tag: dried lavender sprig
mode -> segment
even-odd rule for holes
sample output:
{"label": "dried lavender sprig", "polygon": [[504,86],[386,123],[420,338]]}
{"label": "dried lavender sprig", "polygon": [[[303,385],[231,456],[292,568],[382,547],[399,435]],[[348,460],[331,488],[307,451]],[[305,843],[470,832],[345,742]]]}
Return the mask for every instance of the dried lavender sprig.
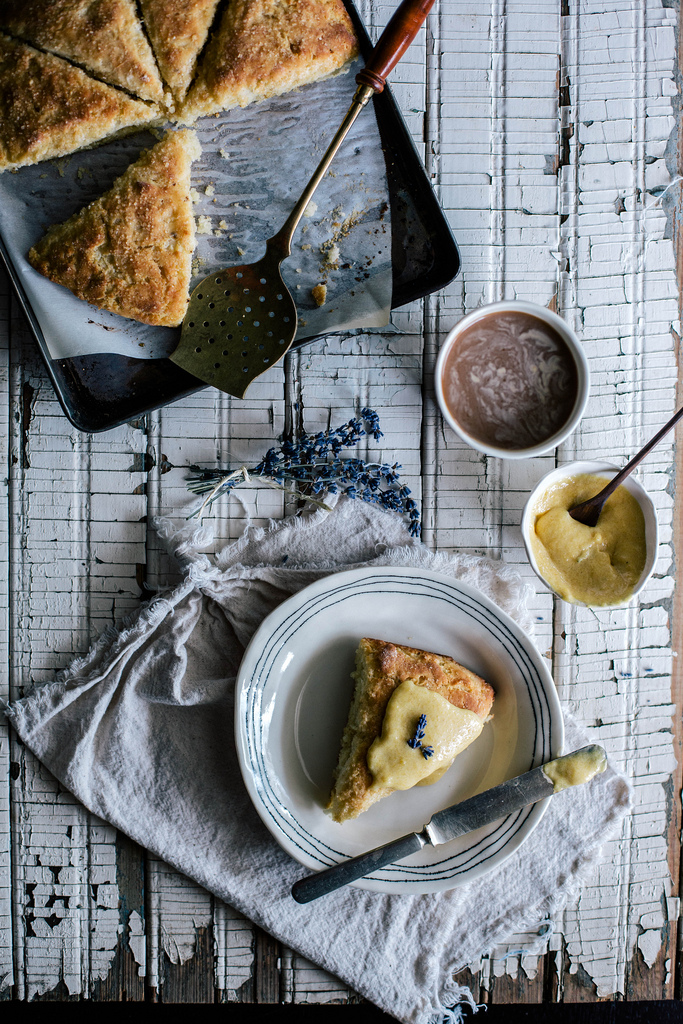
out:
{"label": "dried lavender sprig", "polygon": [[192,516],[199,516],[222,494],[227,493],[252,476],[260,477],[266,483],[327,508],[316,496],[326,492],[333,494],[340,491],[352,498],[356,497],[407,516],[412,536],[420,536],[420,517],[416,503],[410,496],[410,489],[399,483],[400,466],[365,461],[357,458],[342,458],[340,454],[344,448],[355,446],[363,436],[371,436],[377,441],[383,436],[377,412],[363,407],[360,418],[353,418],[339,428],[331,428],[313,435],[304,433],[297,442],[285,440],[279,448],[270,448],[255,468],[243,467],[226,475],[218,470],[207,470],[194,467],[196,474],[187,481],[187,488],[195,494],[211,493],[202,505]]}
{"label": "dried lavender sprig", "polygon": [[421,714],[417,724],[415,733],[413,737],[407,740],[408,745],[413,749],[417,749],[421,747],[421,740],[424,739],[427,719],[425,714]]}

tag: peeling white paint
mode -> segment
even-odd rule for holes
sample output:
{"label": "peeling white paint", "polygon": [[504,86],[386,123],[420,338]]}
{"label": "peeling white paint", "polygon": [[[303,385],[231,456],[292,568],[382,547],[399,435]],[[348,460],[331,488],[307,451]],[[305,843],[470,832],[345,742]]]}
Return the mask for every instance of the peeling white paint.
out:
{"label": "peeling white paint", "polygon": [[305,958],[287,949],[282,956],[282,987],[281,992],[283,1002],[300,1004],[309,1003],[344,1003],[353,992],[337,979]]}
{"label": "peeling white paint", "polygon": [[132,911],[129,916],[128,927],[128,945],[136,963],[138,964],[138,975],[143,978],[146,973],[146,938],[143,920],[137,911]]}
{"label": "peeling white paint", "polygon": [[652,967],[661,948],[662,938],[660,930],[653,929],[643,932],[638,938],[638,946],[648,967]]}
{"label": "peeling white paint", "polygon": [[[139,606],[138,563],[153,586],[175,573],[143,518],[188,506],[184,466],[257,462],[285,421],[285,402],[298,402],[309,430],[346,420],[359,402],[379,410],[384,435],[380,457],[403,464],[402,477],[423,501],[424,536],[429,544],[502,556],[536,584],[526,562],[517,523],[530,486],[555,463],[553,455],[518,464],[482,459],[445,430],[422,390],[442,336],[468,309],[493,298],[515,297],[556,304],[582,337],[593,371],[593,392],[581,430],[560,452],[560,459],[632,454],[673,411],[676,373],[672,332],[679,330],[673,250],[659,193],[670,184],[663,154],[672,122],[675,11],[654,0],[578,0],[562,18],[557,0],[495,0],[476,12],[466,0],[437,0],[427,27],[394,75],[394,89],[460,245],[463,274],[438,295],[394,312],[394,333],[327,339],[292,357],[288,371],[256,385],[242,403],[207,389],[148,417],[146,434],[134,424],[85,439],[64,420],[20,320],[13,324],[13,363],[7,362],[6,283],[0,284],[0,400],[13,433],[0,441],[11,480],[11,530],[1,522],[3,567],[11,550],[12,649],[7,621],[0,619],[0,640],[11,677],[0,676],[0,697],[52,676],[106,626]],[[636,950],[652,965],[660,953],[663,930],[678,914],[666,863],[666,787],[673,767],[670,630],[672,501],[667,489],[673,463],[670,440],[655,451],[641,474],[658,507],[663,538],[656,574],[639,604],[626,612],[595,613],[559,607],[537,586],[532,605],[539,649],[551,652],[561,696],[636,784],[634,814],[605,846],[605,857],[549,932],[516,935],[476,965],[485,988],[504,973],[533,980],[547,948],[562,974],[564,936],[572,975],[585,970],[602,997],[624,992],[628,966]],[[213,931],[216,987],[234,999],[253,971],[253,928],[242,917],[154,858],[148,859],[146,921],[133,909],[121,934],[113,831],[84,814],[27,753],[12,750],[4,722],[0,722],[0,761],[5,779],[16,754],[22,770],[11,789],[16,818],[10,847],[10,806],[3,789],[0,804],[0,987],[15,982],[20,999],[51,991],[62,978],[70,994],[88,997],[93,980],[106,977],[121,936],[150,985],[159,986],[165,960],[183,965],[195,954],[198,929]],[[283,997],[294,1002],[344,1000],[348,989],[287,949],[282,956]],[[237,502],[221,501],[213,509],[219,544],[240,535],[246,517]],[[21,388],[26,381],[35,390],[26,468],[21,463]],[[259,522],[282,515],[282,496],[264,490],[247,496]],[[360,6],[375,35],[395,6],[393,0],[365,0]],[[13,946],[10,911],[11,887],[20,927]],[[569,106],[557,106],[557,69]],[[156,461],[151,472],[140,468],[145,454]]]}
{"label": "peeling white paint", "polygon": [[235,910],[220,901],[216,901],[214,912],[214,948],[216,964],[216,986],[231,1000],[236,1000],[240,988],[251,979],[254,960],[254,944],[253,927],[250,922]]}
{"label": "peeling white paint", "polygon": [[[533,5],[533,45],[517,50],[521,25],[531,14],[528,3],[506,3],[504,17],[490,34],[457,31],[460,24],[477,24],[463,5],[446,5],[456,16],[440,37],[456,50],[444,58],[452,72],[439,130],[441,196],[462,247],[463,276],[438,302],[440,334],[482,297],[481,275],[500,276],[496,297],[522,297],[546,304],[557,293],[560,311],[576,327],[591,362],[594,389],[582,427],[561,453],[562,459],[631,455],[674,410],[676,372],[673,331],[679,329],[674,254],[660,200],[644,191],[669,185],[663,146],[672,128],[675,12],[656,3],[610,4],[582,0],[562,19],[555,3]],[[560,691],[620,767],[637,780],[635,809],[621,836],[607,843],[604,860],[557,927],[565,932],[572,974],[581,966],[595,982],[601,997],[625,991],[626,971],[639,936],[638,919],[671,895],[666,856],[666,783],[674,766],[671,736],[669,608],[651,603],[668,599],[672,591],[671,555],[665,544],[671,532],[671,498],[665,491],[672,468],[672,439],[649,460],[644,479],[657,504],[664,542],[655,579],[642,599],[642,612],[594,613],[560,607],[555,628],[567,637],[555,647],[555,672]],[[438,482],[431,490],[438,498],[433,543],[501,555],[529,574],[516,526],[530,483],[515,465],[489,477],[484,495],[484,538],[476,514],[463,511],[463,477],[472,466],[472,489],[481,495],[477,458],[449,434],[436,430],[433,460]],[[514,950],[536,948],[534,935],[518,939],[492,952],[491,973],[517,973],[525,955]],[[538,639],[541,650],[550,645],[551,601],[538,590]],[[569,106],[558,109],[552,82],[559,59]],[[558,128],[565,128],[566,151],[556,178],[548,174],[558,151]],[[505,52],[505,73],[501,78],[488,46]],[[497,212],[488,239],[483,231],[489,202]],[[535,481],[554,460],[535,459]],[[525,105],[507,97],[535,97]],[[492,22],[502,12],[492,4]],[[458,74],[460,54],[467,72]],[[480,106],[465,105],[476,94]],[[487,174],[494,186],[479,185]]]}
{"label": "peeling white paint", "polygon": [[148,899],[151,915],[148,927],[151,944],[151,957],[148,966],[150,983],[157,988],[163,982],[162,953],[174,965],[184,964],[195,954],[197,929],[210,927],[212,917],[212,897],[196,883],[182,875],[160,860],[150,857],[148,865],[149,892]]}

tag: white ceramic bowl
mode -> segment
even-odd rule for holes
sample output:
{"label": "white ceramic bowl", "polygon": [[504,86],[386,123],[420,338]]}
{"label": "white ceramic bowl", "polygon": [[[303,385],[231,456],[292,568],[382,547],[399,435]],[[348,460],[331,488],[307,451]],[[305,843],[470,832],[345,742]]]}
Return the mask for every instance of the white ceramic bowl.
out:
{"label": "white ceramic bowl", "polygon": [[[545,475],[531,492],[524,508],[521,521],[521,530],[528,559],[535,572],[549,590],[557,594],[540,572],[530,541],[534,528],[536,515],[535,511],[538,501],[549,488],[570,477],[582,474],[598,474],[607,477],[615,475],[620,469],[609,463],[594,461],[576,461],[555,469]],[[636,498],[643,512],[645,523],[646,547],[646,562],[637,585],[628,599],[611,605],[601,605],[598,607],[618,607],[627,605],[642,589],[654,571],[658,553],[658,523],[655,506],[648,493],[632,473],[622,485]],[[577,601],[572,603],[586,605]]]}
{"label": "white ceramic bowl", "polygon": [[[551,451],[564,441],[576,428],[583,414],[589,394],[589,369],[587,360],[577,336],[561,317],[544,307],[536,304],[522,301],[504,301],[480,307],[466,316],[450,331],[440,350],[435,371],[435,382],[436,396],[442,415],[453,431],[472,447],[488,455],[509,459],[530,458]],[[559,431],[532,447],[517,449],[497,447],[483,442],[467,433],[453,416],[445,400],[443,381],[444,367],[449,354],[463,332],[474,323],[496,311],[525,313],[544,321],[562,338],[574,359],[577,375],[577,395],[571,414]]]}

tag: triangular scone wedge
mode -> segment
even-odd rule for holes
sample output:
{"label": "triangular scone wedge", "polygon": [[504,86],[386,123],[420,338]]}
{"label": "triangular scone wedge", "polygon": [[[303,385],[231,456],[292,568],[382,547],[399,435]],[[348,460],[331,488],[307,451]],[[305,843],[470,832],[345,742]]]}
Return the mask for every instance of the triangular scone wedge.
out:
{"label": "triangular scone wedge", "polygon": [[198,117],[272,97],[329,76],[357,55],[357,42],[350,18],[341,0],[230,0],[217,31],[212,37],[202,58],[197,78],[177,116],[188,124]]}
{"label": "triangular scone wedge", "polygon": [[143,153],[114,184],[108,192],[60,225],[54,225],[28,255],[31,265],[49,279],[69,289],[78,297],[98,307],[147,324],[170,327],[181,324],[188,304],[192,254],[195,246],[195,230],[190,194],[190,173],[192,160],[200,156],[201,149],[193,131],[185,130],[176,132],[169,131],[157,145]]}
{"label": "triangular scone wedge", "polygon": [[29,43],[74,62],[104,81],[145,99],[159,102],[163,100],[163,86],[153,54],[138,17],[135,0],[1,0],[0,5],[0,29]]}
{"label": "triangular scone wedge", "polygon": [[213,21],[219,0],[196,0],[190,4],[185,0],[140,0],[145,25],[163,78],[172,91],[175,100],[178,104],[184,99],[194,75],[198,56],[207,41],[210,28]]}
{"label": "triangular scone wedge", "polygon": [[158,122],[162,113],[157,106],[132,99],[122,92],[94,79],[66,61],[0,34],[0,172],[66,155],[78,150],[91,147],[115,135]]}
{"label": "triangular scone wedge", "polygon": [[[380,736],[389,700],[400,685],[408,680],[440,695],[450,704],[478,717],[483,725],[490,713],[494,698],[493,688],[477,675],[449,657],[371,638],[363,638],[357,650],[354,674],[355,688],[343,737],[327,812],[339,823],[355,817],[378,801],[394,792],[393,788],[376,785],[367,762],[368,751],[375,740]],[[406,751],[411,746],[406,735]],[[411,751],[420,759],[420,752]]]}

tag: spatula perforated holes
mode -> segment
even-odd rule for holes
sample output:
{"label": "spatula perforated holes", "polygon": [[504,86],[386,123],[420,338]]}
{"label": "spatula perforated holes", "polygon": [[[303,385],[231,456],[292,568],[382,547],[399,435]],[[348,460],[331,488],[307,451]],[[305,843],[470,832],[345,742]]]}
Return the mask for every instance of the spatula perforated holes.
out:
{"label": "spatula perforated holes", "polygon": [[197,375],[235,395],[242,395],[248,382],[277,361],[291,340],[287,337],[297,321],[292,298],[284,288],[275,259],[255,269],[247,267],[226,270],[205,281],[191,298],[188,317],[184,323],[192,348],[186,347],[187,357],[185,368],[192,372],[195,366]]}

